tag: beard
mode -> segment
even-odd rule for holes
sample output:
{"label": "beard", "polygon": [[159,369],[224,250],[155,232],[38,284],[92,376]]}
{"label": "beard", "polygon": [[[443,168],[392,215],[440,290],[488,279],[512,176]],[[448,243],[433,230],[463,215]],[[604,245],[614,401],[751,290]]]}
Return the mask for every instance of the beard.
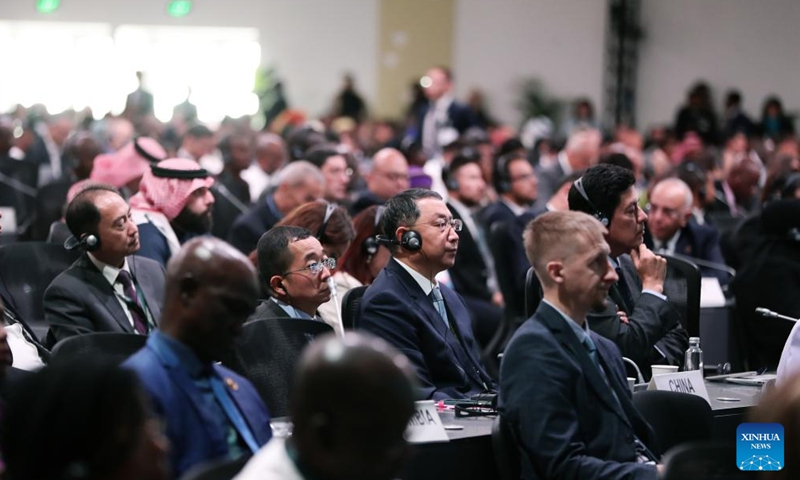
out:
{"label": "beard", "polygon": [[180,213],[171,223],[180,230],[191,233],[201,234],[210,233],[213,223],[211,209],[209,209],[205,214],[197,214],[185,208]]}

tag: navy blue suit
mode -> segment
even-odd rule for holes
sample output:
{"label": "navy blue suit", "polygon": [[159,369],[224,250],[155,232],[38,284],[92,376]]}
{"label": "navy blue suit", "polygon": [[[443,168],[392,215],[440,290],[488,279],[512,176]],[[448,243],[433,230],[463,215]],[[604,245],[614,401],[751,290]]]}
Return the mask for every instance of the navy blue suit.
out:
{"label": "navy blue suit", "polygon": [[[162,355],[154,345],[155,340],[152,334],[145,346],[122,365],[136,372],[152,402],[155,411],[166,423],[166,434],[171,443],[170,457],[174,474],[176,478],[193,466],[206,461],[223,458],[228,454],[227,432],[220,429],[212,414],[204,404],[200,392],[188,370],[174,358]],[[213,365],[216,374],[226,382],[228,393],[247,423],[257,443],[262,446],[272,437],[267,409],[252,384],[245,378],[220,365]]]}
{"label": "navy blue suit", "polygon": [[471,329],[469,313],[462,299],[446,286],[440,285],[449,320],[455,331],[448,330],[433,304],[416,281],[396,260],[392,259],[365,292],[360,305],[359,327],[387,341],[408,357],[416,371],[423,397],[430,399],[462,398],[482,392],[486,386],[492,388],[492,380],[481,364],[479,351]]}
{"label": "navy blue suit", "polygon": [[654,465],[636,463],[635,435],[653,452],[654,436],[652,430],[634,407],[626,381],[624,367],[619,350],[612,342],[594,333],[590,333],[608,383],[564,317],[548,304],[542,302],[534,315],[517,330],[505,351],[500,374],[500,400],[502,413],[510,422],[523,452],[523,471],[525,478],[570,479],[657,479],[657,471]]}

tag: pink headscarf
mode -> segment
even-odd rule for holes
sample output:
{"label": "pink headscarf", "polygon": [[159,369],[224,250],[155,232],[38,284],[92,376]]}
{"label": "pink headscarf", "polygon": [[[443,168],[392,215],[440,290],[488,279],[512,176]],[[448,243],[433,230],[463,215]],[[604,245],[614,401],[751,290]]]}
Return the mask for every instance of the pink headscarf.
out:
{"label": "pink headscarf", "polygon": [[[160,161],[155,167],[159,173],[155,174],[150,170],[145,172],[141,182],[139,192],[129,199],[132,208],[155,211],[162,213],[171,221],[180,214],[194,192],[203,187],[210,188],[214,183],[214,179],[193,160],[176,158]],[[174,178],[180,176],[180,172],[193,172],[199,178]],[[174,177],[169,177],[169,171],[173,171]]]}
{"label": "pink headscarf", "polygon": [[93,181],[110,184],[117,188],[121,188],[136,179],[142,177],[145,172],[149,170],[150,163],[165,159],[167,154],[163,147],[154,139],[146,137],[140,137],[130,142],[114,153],[98,155],[95,159],[93,168],[90,177]]}

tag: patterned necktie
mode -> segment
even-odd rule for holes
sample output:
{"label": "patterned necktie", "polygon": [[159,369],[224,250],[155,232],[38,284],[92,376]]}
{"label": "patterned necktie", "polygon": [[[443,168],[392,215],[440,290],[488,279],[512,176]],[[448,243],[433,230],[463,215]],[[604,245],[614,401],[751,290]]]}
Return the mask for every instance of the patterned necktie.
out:
{"label": "patterned necktie", "polygon": [[139,305],[137,294],[134,288],[132,276],[126,270],[120,270],[116,281],[123,285],[124,300],[129,310],[136,332],[143,335],[148,333],[147,323],[143,308]]}
{"label": "patterned necktie", "polygon": [[445,307],[444,301],[439,286],[434,286],[430,294],[434,306],[441,317],[445,324],[446,328],[450,329],[450,326]]}

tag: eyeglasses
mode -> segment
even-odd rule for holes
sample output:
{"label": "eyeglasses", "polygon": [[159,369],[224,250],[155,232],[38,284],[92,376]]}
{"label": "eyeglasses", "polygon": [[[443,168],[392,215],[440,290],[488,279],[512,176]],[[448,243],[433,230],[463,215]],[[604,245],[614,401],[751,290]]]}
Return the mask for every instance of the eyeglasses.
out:
{"label": "eyeglasses", "polygon": [[282,274],[282,276],[286,276],[293,273],[297,273],[302,272],[307,270],[311,272],[312,275],[317,275],[321,273],[324,267],[330,271],[336,268],[337,263],[335,258],[326,258],[318,262],[315,262],[301,269],[296,270],[287,272]]}
{"label": "eyeglasses", "polygon": [[433,222],[427,223],[427,224],[439,229],[440,233],[444,233],[448,227],[452,227],[455,232],[459,232],[463,229],[463,224],[462,220],[458,219],[451,219],[447,220],[443,219],[438,220]]}

